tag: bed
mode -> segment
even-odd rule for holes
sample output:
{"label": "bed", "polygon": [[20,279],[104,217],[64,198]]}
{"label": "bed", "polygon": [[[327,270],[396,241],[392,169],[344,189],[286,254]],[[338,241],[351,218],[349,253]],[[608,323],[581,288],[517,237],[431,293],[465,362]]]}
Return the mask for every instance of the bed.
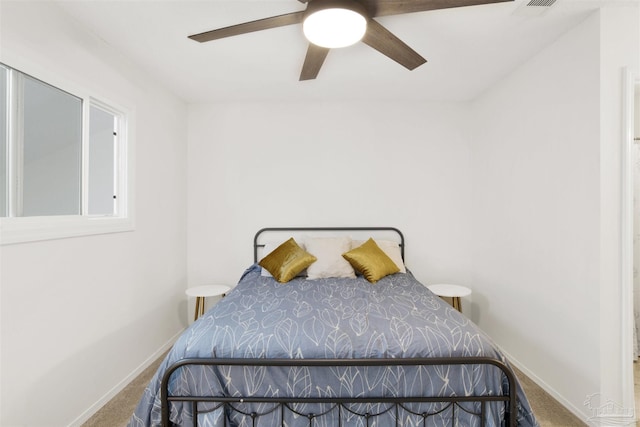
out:
{"label": "bed", "polygon": [[[467,318],[431,292],[403,266],[405,243],[401,232],[393,227],[263,228],[254,237],[254,263],[242,275],[236,287],[181,335],[147,387],[129,423],[129,427],[150,426],[288,426],[330,427],[335,426],[397,427],[432,426],[538,426],[524,393],[504,356],[490,338]],[[291,240],[304,242],[303,252],[315,259],[302,270],[281,282],[280,271],[269,274],[267,260]],[[379,273],[372,282],[370,272],[380,268],[380,262],[392,261],[399,271]],[[331,257],[347,248],[345,240],[350,242],[345,256],[352,271]],[[273,233],[290,237],[284,242],[265,238]],[[389,256],[366,265],[371,254],[382,257],[381,252]],[[363,252],[365,246],[374,251]]]}

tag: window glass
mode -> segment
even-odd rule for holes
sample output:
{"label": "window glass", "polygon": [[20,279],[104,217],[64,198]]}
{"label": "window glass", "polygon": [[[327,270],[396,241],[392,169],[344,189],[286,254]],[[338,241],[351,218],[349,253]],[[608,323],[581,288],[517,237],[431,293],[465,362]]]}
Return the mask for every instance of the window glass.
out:
{"label": "window glass", "polygon": [[92,104],[90,108],[89,129],[89,174],[88,209],[89,215],[114,215],[116,203],[115,161],[117,130],[117,117],[110,113]]}
{"label": "window glass", "polygon": [[22,74],[23,111],[22,170],[21,194],[22,198],[20,216],[80,215],[81,211],[82,99]]}
{"label": "window glass", "polygon": [[3,217],[7,216],[8,200],[7,202],[8,192],[7,156],[8,144],[8,128],[7,124],[9,100],[8,97],[8,69],[0,65],[0,216]]}

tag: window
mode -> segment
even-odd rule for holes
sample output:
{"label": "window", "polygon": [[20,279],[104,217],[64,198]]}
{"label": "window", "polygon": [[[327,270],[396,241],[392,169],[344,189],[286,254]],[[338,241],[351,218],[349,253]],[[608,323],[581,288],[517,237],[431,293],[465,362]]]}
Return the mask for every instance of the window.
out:
{"label": "window", "polygon": [[113,106],[86,95],[78,95],[52,85],[0,63],[0,216],[2,220],[2,244],[107,232],[124,231],[132,228],[128,195],[127,170],[128,163],[126,133],[127,115]]}
{"label": "window", "polygon": [[90,109],[89,133],[88,198],[88,215],[113,215],[117,213],[117,176],[116,172],[117,158],[117,140],[119,133],[118,127],[119,119],[117,115],[109,111],[107,107],[102,107],[91,104]]}
{"label": "window", "polygon": [[7,200],[8,195],[7,191],[8,173],[7,169],[8,133],[8,125],[7,121],[8,115],[8,70],[6,67],[0,66],[0,181],[0,217],[6,217],[8,205]]}
{"label": "window", "polygon": [[10,121],[16,125],[16,141],[8,141],[16,155],[12,168],[16,174],[16,191],[8,191],[14,196],[9,200],[10,212],[15,216],[81,215],[82,119],[82,99],[21,73],[13,73],[15,77],[15,107],[10,110],[16,114],[15,120]]}

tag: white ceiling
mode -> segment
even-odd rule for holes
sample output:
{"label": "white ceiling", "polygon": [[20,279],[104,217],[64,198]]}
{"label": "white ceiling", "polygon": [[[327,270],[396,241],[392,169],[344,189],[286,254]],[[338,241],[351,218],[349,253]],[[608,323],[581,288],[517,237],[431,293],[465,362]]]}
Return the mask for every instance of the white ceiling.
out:
{"label": "white ceiling", "polygon": [[[416,13],[377,18],[387,28],[427,59],[427,63],[411,72],[362,43],[347,48],[331,51],[317,79],[303,82],[298,81],[307,46],[300,25],[296,25],[252,33],[201,44],[188,39],[187,35],[226,26],[304,9],[305,5],[295,0],[234,0],[180,1],[152,0],[105,1],[77,0],[73,1],[57,1],[61,8],[107,43],[138,64],[174,93],[190,103],[237,100],[289,100],[293,101],[349,99],[372,100],[468,100],[473,98],[582,20],[601,5],[615,6],[637,0],[557,0],[553,7],[543,8],[526,6],[529,0]],[[544,10],[543,14],[531,13]]]}

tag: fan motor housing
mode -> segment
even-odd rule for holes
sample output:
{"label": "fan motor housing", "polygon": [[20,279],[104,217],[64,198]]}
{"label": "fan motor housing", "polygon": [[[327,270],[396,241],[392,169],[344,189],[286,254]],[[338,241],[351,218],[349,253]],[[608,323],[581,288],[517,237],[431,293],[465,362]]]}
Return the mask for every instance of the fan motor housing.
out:
{"label": "fan motor housing", "polygon": [[339,9],[347,9],[355,12],[361,15],[367,20],[370,18],[369,11],[360,3],[354,0],[314,0],[308,2],[308,4],[304,14],[303,20],[312,14],[320,10],[336,8]]}

